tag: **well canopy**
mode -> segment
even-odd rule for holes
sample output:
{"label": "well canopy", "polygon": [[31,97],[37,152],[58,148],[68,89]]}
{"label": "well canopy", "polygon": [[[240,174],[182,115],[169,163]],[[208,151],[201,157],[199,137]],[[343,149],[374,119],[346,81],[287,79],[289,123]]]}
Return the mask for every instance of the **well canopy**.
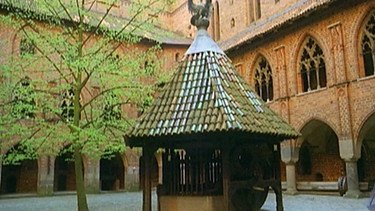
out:
{"label": "well canopy", "polygon": [[205,29],[200,29],[195,39],[182,60],[172,78],[162,89],[150,108],[137,120],[134,126],[125,136],[126,143],[131,146],[142,146],[150,141],[158,142],[166,138],[170,141],[177,140],[182,137],[186,138],[207,133],[241,133],[257,135],[264,137],[278,137],[282,139],[296,138],[299,134],[291,126],[268,107],[254,91],[252,87],[238,74],[230,60],[210,37]]}

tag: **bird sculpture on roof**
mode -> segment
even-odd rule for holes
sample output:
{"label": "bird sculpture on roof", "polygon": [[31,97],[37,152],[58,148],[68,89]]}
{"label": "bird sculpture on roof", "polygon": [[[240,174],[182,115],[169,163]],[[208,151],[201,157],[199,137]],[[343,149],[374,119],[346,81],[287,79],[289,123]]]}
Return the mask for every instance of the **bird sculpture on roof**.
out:
{"label": "bird sculpture on roof", "polygon": [[194,0],[188,0],[188,8],[189,12],[193,15],[191,19],[191,24],[199,28],[200,27],[208,27],[212,9],[212,0],[206,0],[206,3],[203,3],[202,0],[198,3],[196,4],[192,1]]}

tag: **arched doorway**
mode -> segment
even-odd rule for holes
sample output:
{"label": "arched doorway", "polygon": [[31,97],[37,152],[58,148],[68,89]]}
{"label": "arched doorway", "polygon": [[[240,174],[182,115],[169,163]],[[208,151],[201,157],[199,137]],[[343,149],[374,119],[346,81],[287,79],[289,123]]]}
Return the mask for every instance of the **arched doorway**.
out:
{"label": "arched doorway", "polygon": [[362,143],[361,148],[361,158],[357,161],[359,182],[368,182],[370,191],[374,185],[375,181],[375,130],[372,129],[375,127],[375,113],[369,117],[363,125],[360,131],[358,141]]}
{"label": "arched doorway", "polygon": [[[1,175],[1,185],[0,194],[26,193],[33,193],[37,192],[38,168],[37,160],[30,160],[26,159],[18,162],[14,164],[7,164],[2,166]],[[8,151],[7,156],[14,151],[19,151],[19,145],[15,145],[12,149]]]}
{"label": "arched doorway", "polygon": [[59,154],[56,158],[55,160],[54,177],[54,191],[69,191],[74,190],[76,189],[75,174],[73,155],[72,151],[70,150],[70,146],[67,146],[61,150]]}
{"label": "arched doorway", "polygon": [[100,178],[101,190],[115,190],[124,189],[125,187],[125,170],[123,161],[121,156],[119,153],[115,153],[112,158],[102,158],[100,161]]}
{"label": "arched doorway", "polygon": [[312,120],[306,124],[301,131],[303,142],[299,154],[299,160],[297,163],[297,181],[325,181],[330,182],[335,181],[336,183],[338,179],[345,171],[345,164],[339,154],[339,148],[338,137],[331,127],[325,123],[319,120]]}

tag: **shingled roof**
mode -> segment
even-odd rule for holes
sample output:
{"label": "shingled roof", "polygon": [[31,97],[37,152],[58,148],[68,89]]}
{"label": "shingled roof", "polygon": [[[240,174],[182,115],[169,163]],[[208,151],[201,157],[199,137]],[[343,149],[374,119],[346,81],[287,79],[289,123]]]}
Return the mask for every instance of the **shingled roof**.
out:
{"label": "shingled roof", "polygon": [[126,143],[131,146],[140,146],[148,142],[172,141],[177,140],[196,139],[204,134],[225,134],[230,133],[253,136],[279,137],[279,139],[296,138],[299,134],[295,130],[266,105],[254,91],[252,87],[238,74],[230,60],[210,37],[205,29],[200,29],[193,43],[187,51],[176,72],[160,93],[152,105],[136,122],[134,126],[125,137]]}

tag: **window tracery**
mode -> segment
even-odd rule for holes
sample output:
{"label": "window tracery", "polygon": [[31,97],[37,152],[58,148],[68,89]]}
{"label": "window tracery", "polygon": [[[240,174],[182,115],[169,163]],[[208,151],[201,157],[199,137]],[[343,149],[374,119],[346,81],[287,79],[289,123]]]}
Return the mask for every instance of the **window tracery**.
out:
{"label": "window tracery", "polygon": [[65,121],[72,121],[74,116],[74,92],[72,88],[63,92],[62,97],[61,107],[62,111],[61,116]]}
{"label": "window tracery", "polygon": [[370,76],[375,74],[374,70],[375,68],[375,39],[375,11],[373,11],[365,25],[363,31],[363,35],[361,43],[363,60],[364,64],[364,76]]}
{"label": "window tracery", "polygon": [[21,56],[25,56],[29,54],[34,54],[35,52],[35,46],[34,44],[30,39],[26,38],[22,38],[20,44],[20,54]]}
{"label": "window tracery", "polygon": [[29,77],[25,77],[18,82],[13,92],[13,98],[12,115],[16,118],[20,118],[25,119],[34,118],[36,113],[36,108],[35,95],[34,88],[31,84],[31,80]]}
{"label": "window tracery", "polygon": [[300,73],[302,89],[303,92],[306,92],[322,88],[322,87],[326,87],[326,71],[325,60],[323,52],[321,48],[313,38],[309,37],[305,40],[301,57],[299,64],[300,64]]}
{"label": "window tracery", "polygon": [[104,102],[104,109],[103,120],[107,122],[121,119],[121,101],[119,97],[114,93],[111,93],[107,95]]}
{"label": "window tracery", "polygon": [[262,56],[260,56],[257,61],[256,66],[254,78],[255,89],[259,96],[266,102],[273,100],[273,86],[272,71],[270,66],[267,60]]}

